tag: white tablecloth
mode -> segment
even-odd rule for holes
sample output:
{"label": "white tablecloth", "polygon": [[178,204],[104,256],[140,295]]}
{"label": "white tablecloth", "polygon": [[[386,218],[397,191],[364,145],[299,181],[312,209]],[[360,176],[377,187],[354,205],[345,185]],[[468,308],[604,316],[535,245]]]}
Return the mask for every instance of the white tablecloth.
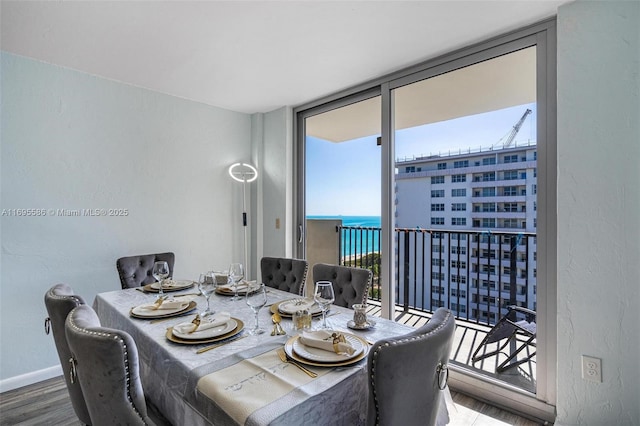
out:
{"label": "white tablecloth", "polygon": [[[289,336],[271,336],[270,311],[264,307],[259,314],[261,325],[267,332],[261,335],[248,337],[201,354],[196,354],[196,350],[207,345],[182,345],[171,342],[165,337],[167,327],[193,319],[195,312],[185,317],[178,317],[152,324],[147,320],[131,318],[128,313],[132,307],[152,301],[156,296],[131,289],[98,294],[93,304],[103,326],[124,330],[133,336],[138,348],[143,386],[146,395],[174,425],[233,425],[238,424],[213,401],[195,391],[198,380],[206,375],[268,352],[283,345],[293,334],[289,319],[282,322]],[[245,425],[288,425],[301,423],[319,425],[365,425],[368,399],[366,358],[354,365],[336,368],[253,412],[246,420]],[[376,327],[367,331],[352,331],[345,326],[352,317],[352,310],[333,306],[327,321],[334,329],[352,333],[372,341],[409,332],[412,328],[390,321],[376,318]],[[229,297],[213,294],[211,298],[211,307],[217,311],[227,311],[245,323],[245,330],[253,327],[253,313],[242,299],[233,302]],[[268,304],[296,297],[290,293],[269,289]],[[203,297],[195,297],[200,310],[206,303]],[[193,293],[193,288],[179,293]]]}

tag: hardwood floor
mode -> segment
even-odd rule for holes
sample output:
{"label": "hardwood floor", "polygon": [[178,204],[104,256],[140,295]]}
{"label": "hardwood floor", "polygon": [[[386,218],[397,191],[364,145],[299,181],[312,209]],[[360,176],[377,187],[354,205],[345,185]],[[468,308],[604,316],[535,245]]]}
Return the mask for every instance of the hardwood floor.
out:
{"label": "hardwood floor", "polygon": [[[70,402],[65,384],[61,376],[32,385],[0,394],[0,425],[12,426],[16,425],[25,426],[82,426],[75,415]],[[520,426],[532,426],[540,424],[483,403],[465,395],[452,392],[454,407],[450,409],[450,425],[455,426],[515,425]]]}
{"label": "hardwood floor", "polygon": [[32,385],[10,391],[0,394],[0,425],[47,426],[78,426],[82,425],[74,413],[65,383],[61,375],[60,377],[51,379]]}

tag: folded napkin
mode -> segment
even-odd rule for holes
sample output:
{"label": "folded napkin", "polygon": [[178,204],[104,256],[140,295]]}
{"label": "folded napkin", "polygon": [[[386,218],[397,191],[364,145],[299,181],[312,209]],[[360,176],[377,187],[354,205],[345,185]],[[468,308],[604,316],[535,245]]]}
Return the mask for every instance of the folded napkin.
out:
{"label": "folded napkin", "polygon": [[[228,292],[235,292],[235,288],[232,286],[221,286],[223,287],[219,287],[221,291]],[[237,289],[238,293],[239,292],[246,290],[248,287],[248,285],[244,284],[238,284]]]}
{"label": "folded napkin", "polygon": [[155,303],[152,304],[142,305],[141,308],[147,310],[168,310],[177,309],[183,307],[187,302],[183,301],[171,300],[164,300],[159,306]]}
{"label": "folded napkin", "polygon": [[[198,331],[202,331],[211,328],[220,326],[226,324],[230,319],[230,314],[227,312],[221,312],[211,317],[207,317],[206,319],[201,321],[199,326],[197,328]],[[196,327],[195,323],[189,322],[187,323],[181,323],[173,327],[173,329],[179,332],[184,334],[193,331]]]}
{"label": "folded napkin", "polygon": [[303,332],[299,339],[302,344],[312,347],[340,354],[340,353],[344,353],[351,355],[356,351],[349,342],[347,342],[343,335],[337,332],[330,332],[323,330],[317,330],[319,331]]}
{"label": "folded napkin", "polygon": [[294,313],[301,310],[307,310],[313,313],[319,311],[319,305],[318,307],[313,299],[301,299],[291,300],[283,303],[279,305],[279,310],[284,313],[292,315]]}
{"label": "folded napkin", "polygon": [[[255,281],[248,282],[246,281],[242,281],[244,282],[240,282],[237,286],[237,291],[240,292],[246,291],[252,284],[255,284]],[[229,285],[227,286],[223,286],[219,287],[220,290],[226,292],[234,292],[235,290],[233,286]]]}

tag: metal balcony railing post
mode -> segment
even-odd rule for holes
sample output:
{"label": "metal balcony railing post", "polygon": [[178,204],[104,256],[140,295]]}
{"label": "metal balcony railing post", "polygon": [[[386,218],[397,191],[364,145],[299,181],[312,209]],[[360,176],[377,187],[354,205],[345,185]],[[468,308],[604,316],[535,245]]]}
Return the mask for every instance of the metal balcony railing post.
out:
{"label": "metal balcony railing post", "polygon": [[345,250],[343,246],[343,235],[345,231],[343,227],[339,225],[340,226],[336,226],[336,231],[338,234],[338,252],[339,254],[338,265],[344,265],[346,255]]}
{"label": "metal balcony railing post", "polygon": [[517,305],[517,282],[516,284],[517,276],[517,248],[518,240],[515,235],[511,235],[510,238],[510,300],[509,305]]}
{"label": "metal balcony railing post", "polygon": [[405,229],[404,234],[404,239],[403,262],[403,289],[404,293],[403,302],[403,308],[404,312],[408,312],[409,308],[409,302],[408,298],[409,292],[409,266],[410,262],[409,251],[409,231]]}

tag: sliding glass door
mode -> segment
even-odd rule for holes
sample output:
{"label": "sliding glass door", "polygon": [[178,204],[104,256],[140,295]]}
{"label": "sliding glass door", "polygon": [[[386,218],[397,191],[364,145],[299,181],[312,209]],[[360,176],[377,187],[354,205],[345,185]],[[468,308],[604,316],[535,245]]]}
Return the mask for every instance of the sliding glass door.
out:
{"label": "sliding glass door", "polygon": [[[529,345],[511,361],[507,359],[509,349],[492,356],[482,357],[495,349],[496,344],[477,346],[513,305],[536,311],[537,140],[536,135],[536,50],[534,46],[410,83],[392,90],[394,110],[395,170],[395,208],[397,256],[397,303],[416,311],[430,313],[441,307],[449,308],[456,316],[459,328],[467,329],[456,338],[457,350],[451,360],[459,366],[517,386],[532,393],[536,392],[536,366],[535,347]],[[510,367],[503,371],[501,365],[507,361]]]}
{"label": "sliding glass door", "polygon": [[[304,168],[305,254],[310,264],[327,263],[361,267],[379,271],[381,223],[380,216],[381,199],[380,190],[381,169],[380,126],[380,96],[372,94],[372,96],[357,97],[304,118],[304,149],[305,153]],[[309,270],[309,282],[313,282],[313,271]],[[374,282],[378,283],[378,273]]]}
{"label": "sliding glass door", "polygon": [[[540,418],[552,418],[555,395],[555,257],[553,213],[555,209],[555,27],[552,21],[451,54],[365,85],[342,97],[338,95],[297,109],[297,216],[300,227],[297,252],[313,264],[322,252],[322,261],[372,269],[376,278],[369,299],[379,314],[419,328],[437,308],[444,307],[456,314],[457,330],[451,359],[453,387],[511,406]],[[482,357],[496,348],[480,343],[507,311],[510,305],[536,312],[537,335],[533,343],[510,359],[522,342],[516,339],[493,356]],[[314,230],[313,216],[329,216],[337,221]],[[371,216],[376,221],[357,220],[345,216]]]}

